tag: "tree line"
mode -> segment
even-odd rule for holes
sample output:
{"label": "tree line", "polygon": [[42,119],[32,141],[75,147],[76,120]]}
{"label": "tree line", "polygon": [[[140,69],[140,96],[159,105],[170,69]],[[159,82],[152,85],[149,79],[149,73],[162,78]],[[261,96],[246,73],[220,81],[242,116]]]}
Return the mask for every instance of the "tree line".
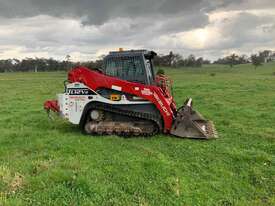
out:
{"label": "tree line", "polygon": [[198,57],[198,58],[194,55],[192,54],[185,58],[181,55],[180,54],[176,54],[171,51],[169,54],[165,55],[159,55],[154,58],[154,65],[158,66],[169,67],[200,67],[204,64],[209,64],[212,62],[209,60],[203,59],[202,57]]}
{"label": "tree line", "polygon": [[234,53],[230,55],[219,59],[213,62],[215,64],[220,64],[229,65],[231,68],[235,66],[235,65],[251,63],[256,68],[264,63],[275,61],[275,52],[274,52],[270,50],[263,50],[265,51],[261,51],[256,54],[252,54],[251,56],[243,55],[238,55]]}
{"label": "tree line", "polygon": [[[80,65],[85,66],[89,68],[100,68],[102,65],[104,56],[102,56],[97,60],[93,61],[79,62],[74,62],[70,60],[70,56],[68,54],[63,61],[56,60],[52,58],[46,59],[48,58],[26,58],[22,60],[12,59],[0,60],[0,72],[13,72],[20,71],[18,72],[37,71],[66,71],[72,68]],[[210,64],[211,62],[202,58],[203,57],[196,58],[195,55],[190,54],[187,58],[183,58],[180,54],[176,54],[171,51],[166,55],[159,55],[155,57],[154,62],[154,66],[173,67],[200,67],[204,64]]]}
{"label": "tree line", "polygon": [[[275,61],[275,52],[268,50],[266,50],[250,56],[233,54],[220,58],[213,62],[209,60],[198,57],[192,54],[185,58],[181,55],[176,53],[170,52],[164,55],[159,55],[155,57],[154,62],[155,66],[170,67],[201,67],[202,65],[214,63],[215,64],[220,64],[229,65],[231,68],[239,64],[243,64],[252,63],[256,68],[266,62]],[[101,68],[103,61],[103,55],[100,59],[93,61],[79,62],[75,62],[71,61],[68,54],[63,61],[56,60],[52,58],[26,58],[22,60],[14,59],[10,59],[0,60],[0,72],[11,72],[44,71],[66,71],[76,66],[80,65],[85,66],[89,68]]]}
{"label": "tree line", "polygon": [[73,62],[68,59],[62,61],[56,60],[52,58],[47,59],[45,58],[27,58],[22,60],[14,59],[0,60],[0,72],[25,72],[32,71],[37,72],[37,71],[41,72],[48,71],[67,71],[72,68],[80,65],[85,66],[89,68],[99,68],[102,64],[102,60],[91,61],[81,62]]}

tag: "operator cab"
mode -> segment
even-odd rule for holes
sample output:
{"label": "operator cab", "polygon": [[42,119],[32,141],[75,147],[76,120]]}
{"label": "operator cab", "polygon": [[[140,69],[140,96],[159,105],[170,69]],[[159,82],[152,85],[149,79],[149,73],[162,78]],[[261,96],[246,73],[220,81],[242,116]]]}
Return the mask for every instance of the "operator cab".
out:
{"label": "operator cab", "polygon": [[107,75],[119,78],[120,79],[132,82],[135,82],[143,84],[150,85],[154,84],[155,76],[152,60],[157,54],[153,51],[141,50],[131,50],[129,51],[125,51],[111,52],[104,58],[103,65],[103,72]]}

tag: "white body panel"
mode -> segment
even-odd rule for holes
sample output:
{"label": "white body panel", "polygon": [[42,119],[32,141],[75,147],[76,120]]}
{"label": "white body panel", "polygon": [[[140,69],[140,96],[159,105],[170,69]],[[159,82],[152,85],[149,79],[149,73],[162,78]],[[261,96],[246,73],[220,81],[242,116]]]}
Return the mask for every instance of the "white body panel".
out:
{"label": "white body panel", "polygon": [[74,124],[79,124],[82,114],[84,109],[87,104],[94,101],[99,102],[101,102],[114,105],[122,105],[127,104],[125,105],[134,104],[151,104],[151,102],[145,100],[143,101],[128,101],[124,95],[121,96],[121,100],[119,101],[112,101],[109,99],[105,98],[81,83],[73,83],[67,85],[67,92],[62,94],[57,94],[58,104],[60,108],[60,114],[63,118],[68,119],[68,121]]}

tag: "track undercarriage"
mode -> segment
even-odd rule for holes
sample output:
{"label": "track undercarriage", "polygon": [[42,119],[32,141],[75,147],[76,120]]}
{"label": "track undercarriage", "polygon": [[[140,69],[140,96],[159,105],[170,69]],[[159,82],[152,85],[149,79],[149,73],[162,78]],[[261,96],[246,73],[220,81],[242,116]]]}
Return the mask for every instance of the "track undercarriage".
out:
{"label": "track undercarriage", "polygon": [[162,123],[160,118],[148,113],[144,113],[125,110],[114,108],[113,109],[111,105],[107,105],[99,103],[98,104],[94,104],[87,114],[85,122],[82,126],[82,131],[87,134],[94,135],[115,135],[128,137],[133,136],[143,136],[145,137],[154,135],[161,131]]}

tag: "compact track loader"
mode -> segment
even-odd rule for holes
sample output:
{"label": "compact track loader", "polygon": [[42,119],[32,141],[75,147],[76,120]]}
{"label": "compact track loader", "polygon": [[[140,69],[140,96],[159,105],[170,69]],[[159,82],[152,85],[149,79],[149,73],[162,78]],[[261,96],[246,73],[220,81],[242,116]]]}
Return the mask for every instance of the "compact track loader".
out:
{"label": "compact track loader", "polygon": [[83,67],[78,67],[71,70],[68,74],[68,79],[65,84],[65,92],[57,95],[57,100],[49,100],[44,103],[44,107],[48,112],[53,111],[74,124],[77,124],[84,133],[92,135],[113,134],[124,136],[150,136],[159,133],[171,134],[177,137],[207,139],[216,138],[217,134],[213,124],[192,108],[192,98],[187,99],[183,105],[177,109],[173,96],[171,94],[172,81],[164,75],[156,75],[153,66],[153,59],[156,55],[154,51],[140,50],[110,52],[104,59],[103,68],[93,70]]}

